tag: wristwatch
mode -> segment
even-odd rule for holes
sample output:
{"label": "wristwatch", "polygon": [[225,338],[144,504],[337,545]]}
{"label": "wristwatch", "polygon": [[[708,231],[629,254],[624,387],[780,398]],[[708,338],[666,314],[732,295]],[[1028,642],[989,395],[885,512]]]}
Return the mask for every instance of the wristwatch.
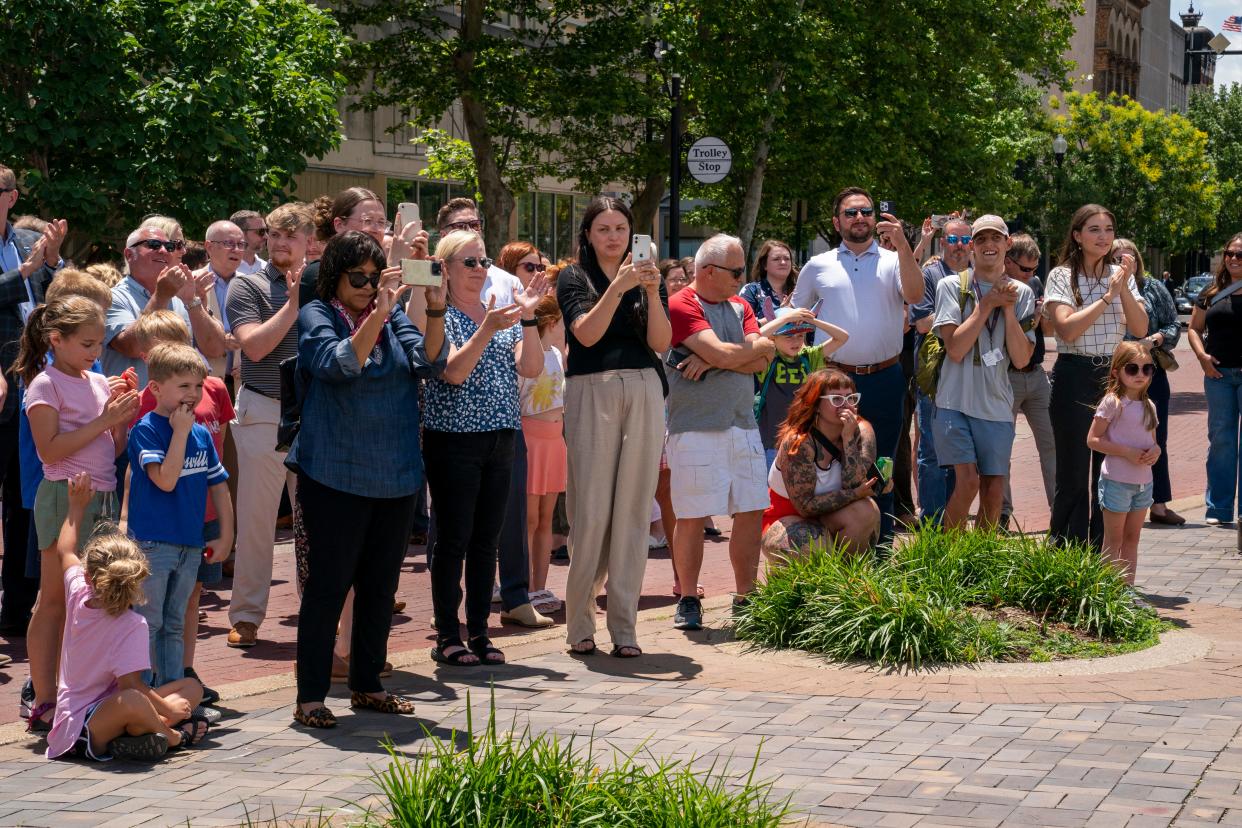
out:
{"label": "wristwatch", "polygon": [[194,299],[186,303],[187,310],[202,306],[203,304],[202,300],[196,296]]}

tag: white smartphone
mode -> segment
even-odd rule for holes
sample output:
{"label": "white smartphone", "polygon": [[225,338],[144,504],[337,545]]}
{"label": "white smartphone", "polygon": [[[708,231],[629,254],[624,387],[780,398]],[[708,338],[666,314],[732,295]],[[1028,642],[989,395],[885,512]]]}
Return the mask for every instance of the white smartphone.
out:
{"label": "white smartphone", "polygon": [[440,262],[429,260],[401,259],[401,266],[402,270],[401,281],[403,285],[412,286],[431,286],[438,287],[442,286],[443,278]]}
{"label": "white smartphone", "polygon": [[397,232],[400,232],[402,228],[413,222],[418,224],[418,230],[422,230],[418,203],[404,202],[398,204],[397,215],[397,226],[393,229]]}
{"label": "white smartphone", "polygon": [[631,262],[635,264],[652,260],[652,241],[650,235],[638,234],[634,234],[632,241],[632,257]]}

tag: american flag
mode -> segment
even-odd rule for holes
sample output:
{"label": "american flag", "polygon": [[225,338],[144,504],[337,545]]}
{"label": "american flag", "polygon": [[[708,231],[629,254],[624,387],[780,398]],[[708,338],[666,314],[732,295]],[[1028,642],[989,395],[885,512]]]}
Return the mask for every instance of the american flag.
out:
{"label": "american flag", "polygon": [[1242,16],[1228,16],[1222,24],[1222,29],[1225,31],[1236,32],[1242,33]]}

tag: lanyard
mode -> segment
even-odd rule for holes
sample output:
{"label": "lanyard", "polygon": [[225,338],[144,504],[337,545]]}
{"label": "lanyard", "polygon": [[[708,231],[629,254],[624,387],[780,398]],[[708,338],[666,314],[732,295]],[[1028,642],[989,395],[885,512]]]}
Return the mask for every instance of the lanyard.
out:
{"label": "lanyard", "polygon": [[[995,308],[985,322],[989,337],[989,345],[992,345],[993,335],[994,331],[999,321],[1001,312],[999,308]],[[972,275],[971,287],[977,305],[981,304],[982,294],[981,288],[976,278]],[[997,288],[994,283],[992,289]]]}

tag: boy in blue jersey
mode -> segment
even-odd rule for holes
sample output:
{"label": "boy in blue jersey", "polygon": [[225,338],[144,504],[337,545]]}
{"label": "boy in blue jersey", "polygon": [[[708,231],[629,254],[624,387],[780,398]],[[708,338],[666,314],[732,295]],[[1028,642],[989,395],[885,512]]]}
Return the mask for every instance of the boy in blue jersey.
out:
{"label": "boy in blue jersey", "polygon": [[202,396],[207,367],[194,348],[181,344],[162,344],[151,349],[147,356],[149,387],[157,407],[140,419],[131,431],[128,451],[133,472],[129,492],[128,530],[147,556],[152,574],[144,583],[146,603],[135,609],[147,619],[150,634],[155,684],[180,678],[183,671],[183,630],[185,611],[196,581],[203,544],[203,528],[207,495],[211,496],[220,523],[220,536],[205,553],[211,562],[228,554],[234,533],[234,515],[226,484],[227,476],[218,456],[209,430],[195,422],[194,411]]}

